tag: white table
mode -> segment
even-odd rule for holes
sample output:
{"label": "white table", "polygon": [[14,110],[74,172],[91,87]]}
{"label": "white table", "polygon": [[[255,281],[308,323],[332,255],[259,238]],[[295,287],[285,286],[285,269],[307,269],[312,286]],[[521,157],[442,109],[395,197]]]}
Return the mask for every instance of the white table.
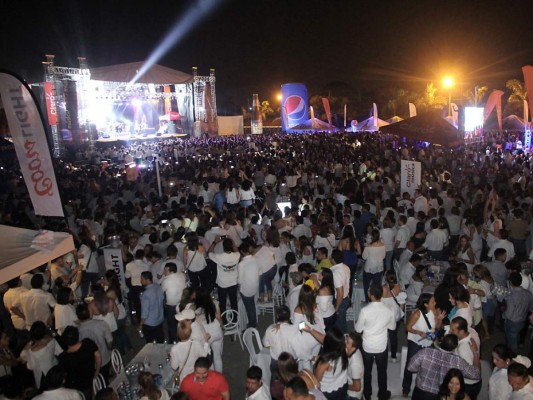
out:
{"label": "white table", "polygon": [[[173,345],[165,344],[158,344],[148,343],[133,358],[128,365],[135,363],[145,363],[145,371],[154,374],[160,374],[162,377],[161,388],[166,388],[172,385],[171,381],[174,373],[170,365],[170,361],[166,361],[169,356],[169,352]],[[111,383],[109,386],[116,390],[118,389],[122,382],[129,383],[128,378],[125,373],[125,367]],[[162,368],[158,368],[161,364]]]}

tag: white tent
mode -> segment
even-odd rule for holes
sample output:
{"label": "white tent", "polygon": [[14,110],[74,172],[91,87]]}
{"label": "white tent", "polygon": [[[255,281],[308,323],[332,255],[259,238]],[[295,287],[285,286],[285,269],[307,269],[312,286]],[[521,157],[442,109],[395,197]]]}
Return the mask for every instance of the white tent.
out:
{"label": "white tent", "polygon": [[3,225],[0,225],[0,253],[2,256],[0,259],[0,284],[5,282],[46,263],[75,249],[72,236],[66,233],[46,231],[42,232]]}
{"label": "white tent", "polygon": [[382,120],[378,118],[378,124],[377,128],[374,124],[374,119],[371,115],[371,117],[358,123],[356,126],[356,131],[364,131],[371,132],[378,131],[382,126],[386,126],[390,124],[386,121]]}

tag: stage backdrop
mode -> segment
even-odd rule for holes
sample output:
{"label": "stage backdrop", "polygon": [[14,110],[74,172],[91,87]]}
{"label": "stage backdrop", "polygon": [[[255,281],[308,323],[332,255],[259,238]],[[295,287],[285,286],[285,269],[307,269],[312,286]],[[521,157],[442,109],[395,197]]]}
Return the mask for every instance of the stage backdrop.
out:
{"label": "stage backdrop", "polygon": [[244,135],[243,124],[243,116],[217,116],[218,128],[218,133],[220,136],[235,135]]}

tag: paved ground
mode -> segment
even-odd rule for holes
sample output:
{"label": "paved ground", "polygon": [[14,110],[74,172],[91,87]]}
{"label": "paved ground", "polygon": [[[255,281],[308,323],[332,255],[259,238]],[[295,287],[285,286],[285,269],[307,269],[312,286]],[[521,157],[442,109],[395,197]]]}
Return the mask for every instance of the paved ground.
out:
{"label": "paved ground", "polygon": [[[242,349],[238,340],[234,342],[232,337],[227,336],[224,340],[223,360],[224,364],[224,374],[230,383],[231,391],[231,397],[234,399],[245,399],[245,377],[246,371],[249,366],[249,357],[246,351]],[[393,399],[401,399],[401,389],[400,366],[399,362],[395,364],[389,361],[388,374],[388,386],[393,395]],[[482,359],[491,362],[491,351],[495,344],[504,342],[504,336],[502,331],[497,329],[490,341],[482,342],[481,351]],[[145,343],[139,336],[136,330],[128,326],[128,330],[135,350],[130,351],[124,358],[126,365]],[[262,336],[266,329],[272,322],[272,315],[267,315],[259,316],[259,325],[258,329]],[[403,324],[399,331],[399,347],[406,345],[406,336]],[[520,353],[527,355],[529,348],[529,339],[525,347],[520,349]],[[490,376],[490,372],[490,368],[486,368],[483,372],[484,377]],[[376,373],[374,369],[373,377],[374,379],[373,387],[377,388]],[[488,384],[488,378],[483,380],[483,387],[486,388]],[[353,321],[349,321],[349,327],[353,330]],[[479,400],[487,400],[487,396],[480,396]],[[377,398],[377,389],[375,389],[373,398]]]}

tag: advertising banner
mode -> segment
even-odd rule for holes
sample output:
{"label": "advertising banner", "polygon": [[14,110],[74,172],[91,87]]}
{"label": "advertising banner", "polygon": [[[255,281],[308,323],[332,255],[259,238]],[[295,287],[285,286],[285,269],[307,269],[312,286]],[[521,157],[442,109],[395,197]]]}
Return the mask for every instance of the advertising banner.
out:
{"label": "advertising banner", "polygon": [[5,111],[9,128],[19,163],[36,215],[47,216],[64,216],[59,193],[47,140],[43,121],[33,97],[27,86],[16,77],[8,73],[0,72],[0,95]]}
{"label": "advertising banner", "polygon": [[282,130],[285,131],[297,125],[305,122],[309,119],[308,104],[308,95],[306,86],[304,84],[296,83],[288,83],[281,86],[282,101],[281,105],[282,121]]}
{"label": "advertising banner", "polygon": [[322,98],[322,100],[326,115],[328,122],[331,127],[332,124],[332,119],[330,103],[328,98]]}
{"label": "advertising banner", "polygon": [[44,88],[46,100],[46,106],[49,124],[50,125],[57,125],[57,114],[56,97],[54,84],[51,82],[44,82]]}
{"label": "advertising banner", "polygon": [[414,195],[414,191],[418,188],[421,183],[421,163],[413,161],[405,160],[401,160],[401,193],[408,192],[412,196]]}
{"label": "advertising banner", "polygon": [[126,286],[124,271],[123,266],[122,252],[120,248],[114,249],[116,248],[104,248],[104,259],[105,269],[114,271],[118,278],[122,288],[125,288]]}

